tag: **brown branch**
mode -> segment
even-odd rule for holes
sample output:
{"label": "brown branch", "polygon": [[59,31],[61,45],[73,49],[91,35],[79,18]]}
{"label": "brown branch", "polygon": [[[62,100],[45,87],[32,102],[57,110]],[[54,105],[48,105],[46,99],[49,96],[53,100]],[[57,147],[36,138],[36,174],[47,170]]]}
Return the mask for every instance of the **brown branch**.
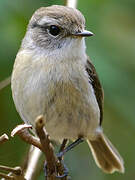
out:
{"label": "brown branch", "polygon": [[[59,179],[55,176],[59,176],[64,175],[65,168],[63,164],[59,161],[54,152],[54,149],[50,141],[49,136],[45,128],[45,120],[43,116],[42,115],[38,117],[37,118],[35,122],[36,124],[36,132],[38,136],[40,139],[40,141],[42,145],[42,150],[45,155],[47,163],[46,171],[47,175],[47,180],[57,180]],[[67,175],[66,177],[61,178],[62,180],[66,180],[68,179]]]}
{"label": "brown branch", "polygon": [[10,76],[4,80],[0,82],[0,90],[1,90],[10,84],[11,80],[11,77]]}
{"label": "brown branch", "polygon": [[53,165],[49,163],[57,161],[56,157],[55,156],[53,147],[51,143],[50,142],[49,136],[45,130],[44,131],[45,122],[43,116],[39,116],[38,118],[37,116],[36,123],[36,132],[39,138],[40,138],[40,142],[41,142],[43,148],[42,150],[45,155],[46,155],[46,159],[48,163],[48,166],[52,166]]}
{"label": "brown branch", "polygon": [[8,136],[6,134],[2,134],[4,135],[0,136],[0,146],[2,144],[8,140],[9,140]]}
{"label": "brown branch", "polygon": [[[31,128],[31,126],[26,124],[20,125],[15,128],[11,133],[11,136],[17,135],[24,141],[37,147],[44,153],[46,158],[47,164],[46,168],[47,180],[54,180],[59,179],[57,176],[61,176],[65,174],[65,168],[63,164],[61,162],[57,157],[54,152],[54,149],[50,141],[49,136],[46,130],[45,129],[45,122],[43,116],[40,116],[36,119],[35,124],[36,128],[36,132],[39,138],[39,139],[38,139],[30,134],[28,131],[29,128]],[[67,180],[68,178],[69,177],[65,176],[60,180]],[[36,169],[34,167],[34,169],[33,171]],[[29,173],[31,174],[34,172]],[[35,157],[34,155],[33,159]],[[34,164],[36,161],[35,159],[35,161]],[[40,139],[40,141],[38,140]],[[33,163],[32,164],[33,166]],[[28,168],[27,169],[28,171]]]}
{"label": "brown branch", "polygon": [[54,174],[56,171],[56,165],[57,159],[54,153],[54,151],[53,147],[50,142],[49,137],[47,133],[43,128],[44,128],[45,124],[43,117],[44,116],[39,116],[36,120],[36,131],[38,136],[39,136],[41,144],[42,144],[43,150],[42,148],[44,155],[45,153],[48,168],[48,172],[47,173],[50,178],[51,175],[53,179],[55,176],[55,174]]}
{"label": "brown branch", "polygon": [[32,145],[38,148],[42,151],[42,146],[38,138],[35,137],[31,135],[28,131],[28,129],[31,129],[32,127],[31,125],[23,124],[24,125],[19,125],[14,129],[13,130],[11,133],[11,137],[15,137],[13,136],[18,135],[21,139],[27,143]]}

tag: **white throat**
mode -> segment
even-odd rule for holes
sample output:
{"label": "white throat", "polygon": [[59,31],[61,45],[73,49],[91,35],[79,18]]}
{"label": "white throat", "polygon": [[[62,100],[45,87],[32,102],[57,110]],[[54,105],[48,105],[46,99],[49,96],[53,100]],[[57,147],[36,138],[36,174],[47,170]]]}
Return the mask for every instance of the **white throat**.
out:
{"label": "white throat", "polygon": [[65,61],[63,62],[69,61],[67,62],[80,61],[85,64],[87,59],[85,49],[86,49],[85,40],[84,38],[67,38],[65,41],[65,42],[61,48],[55,49],[54,50],[38,47],[34,45],[33,44],[32,40],[28,43],[31,44],[32,50],[27,50],[27,48],[26,47],[25,53],[32,53],[34,57],[33,58],[34,61],[41,59],[46,59],[51,62],[54,63],[54,61],[59,63],[60,62]]}

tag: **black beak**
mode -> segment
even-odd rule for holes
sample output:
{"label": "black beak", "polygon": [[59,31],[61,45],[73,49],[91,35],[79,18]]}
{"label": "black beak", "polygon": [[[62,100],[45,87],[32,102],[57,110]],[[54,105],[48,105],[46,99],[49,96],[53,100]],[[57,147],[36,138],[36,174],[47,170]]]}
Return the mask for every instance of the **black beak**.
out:
{"label": "black beak", "polygon": [[82,32],[77,32],[73,34],[74,36],[85,37],[93,36],[94,34],[92,32],[85,30]]}

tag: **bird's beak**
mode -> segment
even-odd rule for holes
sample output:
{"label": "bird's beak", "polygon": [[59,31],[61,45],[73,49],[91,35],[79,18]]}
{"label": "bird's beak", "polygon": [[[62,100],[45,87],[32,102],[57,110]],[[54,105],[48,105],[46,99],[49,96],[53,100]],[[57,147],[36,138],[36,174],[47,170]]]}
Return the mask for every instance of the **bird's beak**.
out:
{"label": "bird's beak", "polygon": [[93,36],[94,34],[90,31],[85,30],[81,32],[77,32],[73,34],[74,36],[85,37]]}

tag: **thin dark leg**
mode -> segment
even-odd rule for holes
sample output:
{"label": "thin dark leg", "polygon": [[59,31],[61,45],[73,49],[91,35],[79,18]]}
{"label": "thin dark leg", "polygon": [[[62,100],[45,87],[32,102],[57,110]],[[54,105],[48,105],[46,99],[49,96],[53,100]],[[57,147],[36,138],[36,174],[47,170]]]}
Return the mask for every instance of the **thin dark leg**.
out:
{"label": "thin dark leg", "polygon": [[63,150],[64,151],[59,152],[58,156],[56,157],[61,158],[63,155],[64,157],[64,154],[75,147],[79,144],[85,140],[81,138],[79,138],[74,142],[72,143]]}
{"label": "thin dark leg", "polygon": [[[72,149],[79,144],[84,141],[82,138],[78,138],[75,142],[71,143],[70,145],[65,148],[66,145],[68,140],[66,139],[64,139],[60,148],[59,152],[57,156],[58,158],[61,162],[62,163],[63,163],[62,158],[66,152],[67,152]],[[68,171],[67,167],[63,164],[64,168],[64,174],[59,176],[55,176],[58,178],[63,178],[68,176]]]}
{"label": "thin dark leg", "polygon": [[60,147],[59,152],[59,153],[63,151],[64,151],[65,148],[68,141],[67,139],[64,139]]}
{"label": "thin dark leg", "polygon": [[64,151],[65,148],[68,141],[67,139],[64,139],[60,147],[59,152],[57,158],[58,156],[58,158],[60,162],[63,158],[63,156],[59,156],[60,153]]}
{"label": "thin dark leg", "polygon": [[82,138],[78,138],[78,139],[65,148],[63,152],[64,154],[75,147],[79,144],[85,140]]}

